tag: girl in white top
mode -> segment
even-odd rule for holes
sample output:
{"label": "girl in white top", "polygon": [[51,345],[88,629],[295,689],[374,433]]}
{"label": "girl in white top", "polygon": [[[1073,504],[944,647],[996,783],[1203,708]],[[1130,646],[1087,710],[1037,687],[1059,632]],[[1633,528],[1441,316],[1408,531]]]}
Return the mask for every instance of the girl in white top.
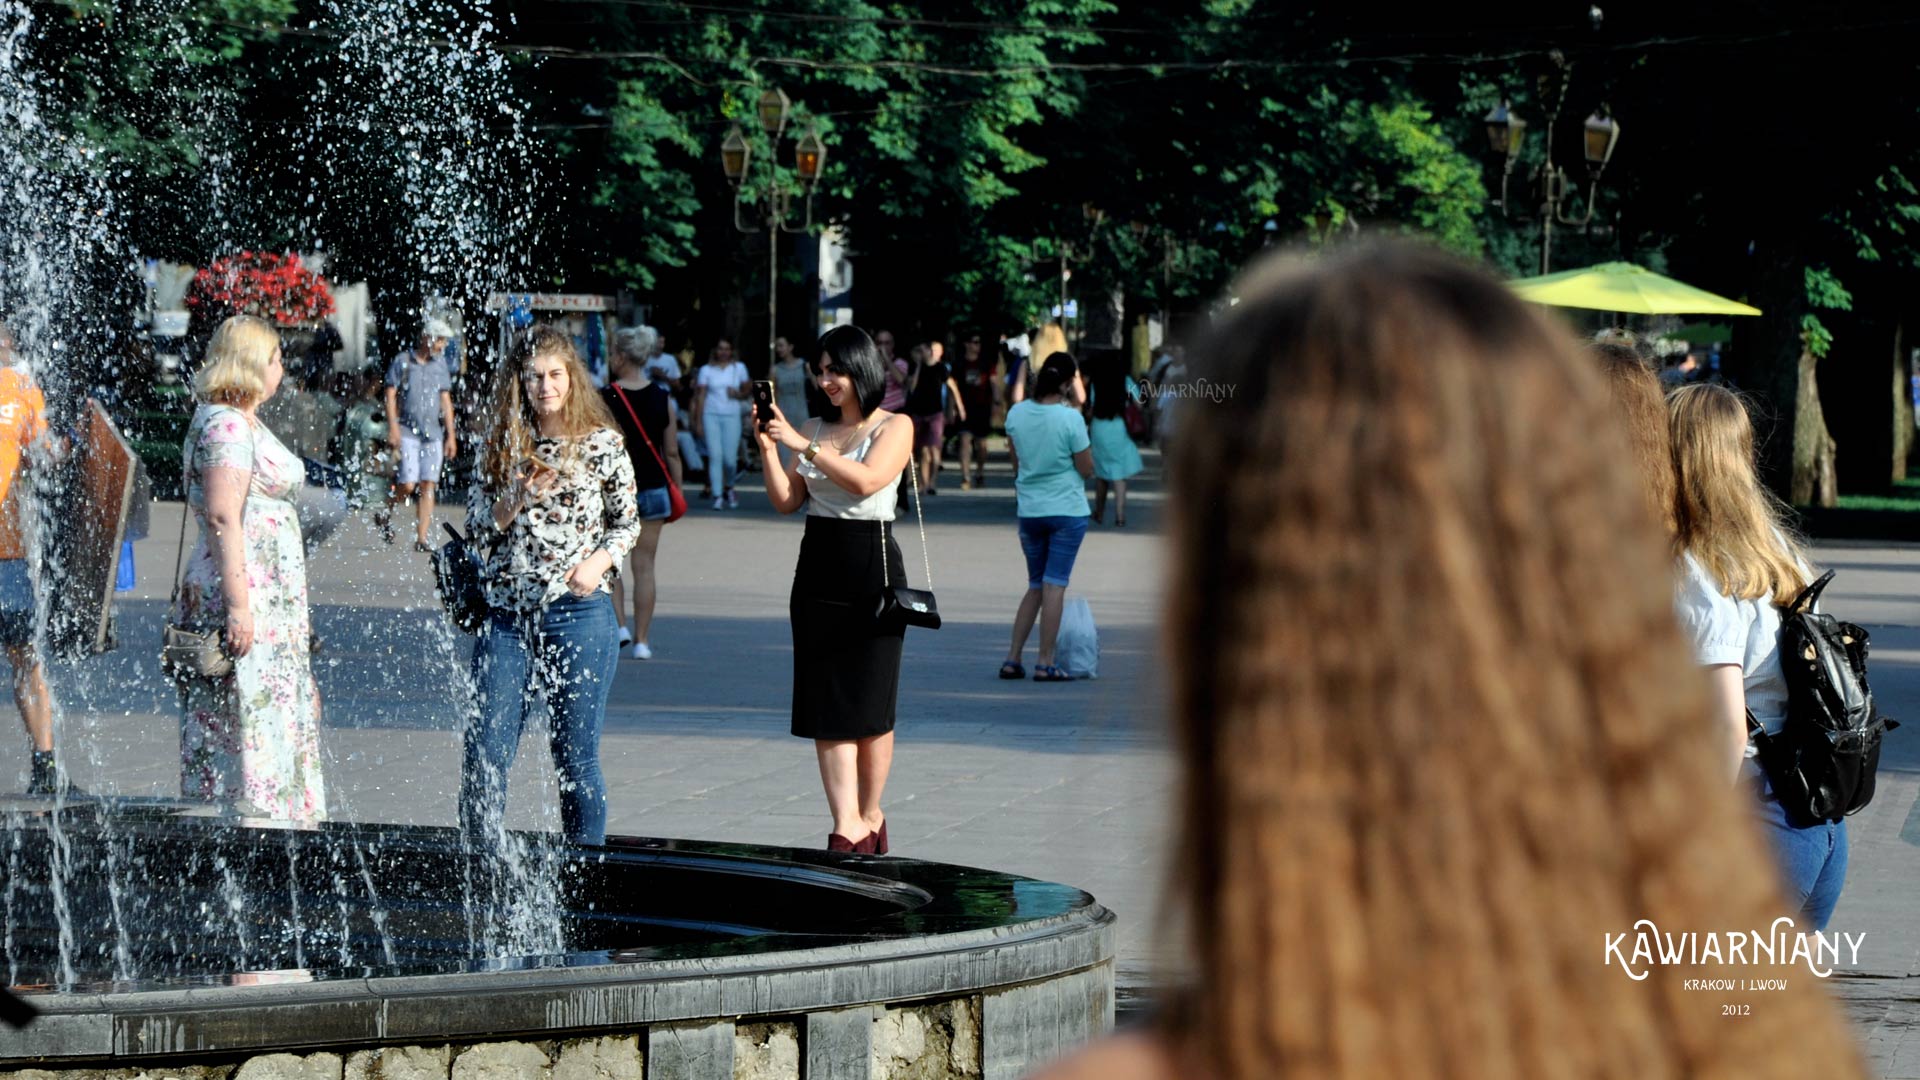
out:
{"label": "girl in white top", "polygon": [[714,510],[737,507],[738,503],[734,490],[742,431],[742,405],[751,397],[751,381],[746,366],[734,358],[732,342],[722,337],[716,344],[711,359],[696,372],[694,401],[692,411],[695,437],[704,440],[711,489],[714,493]]}
{"label": "girl in white top", "polygon": [[1843,888],[1848,855],[1846,822],[1793,825],[1759,769],[1747,721],[1748,714],[1769,735],[1782,730],[1787,714],[1787,688],[1778,649],[1780,615],[1776,604],[1789,602],[1812,580],[1804,553],[1783,527],[1775,502],[1762,488],[1755,473],[1753,429],[1739,396],[1721,386],[1702,384],[1679,389],[1669,398],[1670,428],[1677,483],[1676,530],[1683,558],[1677,607],[1680,620],[1709,679],[1713,717],[1726,731],[1729,770],[1755,787],[1762,824],[1777,853],[1790,900],[1798,906],[1803,929],[1824,929]]}

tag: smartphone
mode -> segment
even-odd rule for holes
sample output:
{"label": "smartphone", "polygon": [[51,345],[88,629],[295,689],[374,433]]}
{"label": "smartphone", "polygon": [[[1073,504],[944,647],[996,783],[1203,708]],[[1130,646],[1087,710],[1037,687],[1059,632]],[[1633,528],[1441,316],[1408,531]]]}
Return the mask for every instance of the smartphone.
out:
{"label": "smartphone", "polygon": [[774,389],[773,382],[766,380],[753,380],[752,385],[752,398],[756,420],[763,431],[767,422],[773,419]]}

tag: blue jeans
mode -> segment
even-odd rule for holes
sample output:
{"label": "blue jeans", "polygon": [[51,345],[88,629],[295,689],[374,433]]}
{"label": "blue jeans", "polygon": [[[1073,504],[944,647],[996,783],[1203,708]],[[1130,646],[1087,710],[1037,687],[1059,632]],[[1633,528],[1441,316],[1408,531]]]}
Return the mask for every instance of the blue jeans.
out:
{"label": "blue jeans", "polygon": [[543,698],[551,715],[551,755],[558,774],[563,828],[570,842],[603,844],[606,830],[606,790],[599,763],[599,744],[608,694],[618,660],[616,619],[609,594],[598,591],[585,599],[567,595],[531,614],[494,610],[476,645],[471,665],[477,696],[464,733],[464,759],[459,808],[461,827],[470,840],[481,844],[499,835],[506,805],[507,780],[531,704]]}
{"label": "blue jeans", "polygon": [[1038,589],[1045,583],[1065,588],[1068,584],[1078,551],[1089,527],[1089,516],[1046,516],[1042,517],[1019,517],[1018,534],[1027,565],[1029,589]]}
{"label": "blue jeans", "polygon": [[706,456],[710,486],[716,496],[733,488],[738,467],[742,425],[738,410],[730,408],[723,412],[706,412],[703,417],[703,430],[706,446]]}
{"label": "blue jeans", "polygon": [[1849,840],[1845,820],[1836,823],[1824,822],[1802,829],[1790,824],[1785,810],[1762,782],[1759,804],[1760,822],[1779,865],[1788,900],[1797,908],[1796,917],[1801,924],[1796,929],[1824,930],[1842,892],[1849,855]]}

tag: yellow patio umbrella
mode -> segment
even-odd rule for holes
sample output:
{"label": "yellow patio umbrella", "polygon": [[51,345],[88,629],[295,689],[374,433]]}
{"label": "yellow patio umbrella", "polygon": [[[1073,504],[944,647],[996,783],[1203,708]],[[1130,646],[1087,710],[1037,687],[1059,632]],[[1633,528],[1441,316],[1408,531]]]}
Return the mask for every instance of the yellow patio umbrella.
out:
{"label": "yellow patio umbrella", "polygon": [[1667,314],[1762,315],[1759,309],[1694,287],[1626,262],[1608,262],[1585,268],[1514,280],[1508,283],[1520,298],[1543,305],[1637,314]]}

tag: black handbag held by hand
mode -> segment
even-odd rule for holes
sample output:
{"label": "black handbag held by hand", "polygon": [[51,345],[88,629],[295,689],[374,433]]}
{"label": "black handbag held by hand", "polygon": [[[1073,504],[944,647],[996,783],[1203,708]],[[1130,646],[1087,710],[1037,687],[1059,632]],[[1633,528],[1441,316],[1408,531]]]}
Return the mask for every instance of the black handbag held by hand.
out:
{"label": "black handbag held by hand", "polygon": [[884,519],[881,524],[881,559],[883,571],[883,587],[877,604],[876,619],[883,626],[915,626],[932,630],[940,629],[942,622],[931,586],[930,556],[927,545],[921,501],[917,488],[917,469],[910,455],[908,465],[928,587],[924,589],[915,589],[904,583],[894,585],[890,580],[890,562],[887,549],[887,526]]}
{"label": "black handbag held by hand", "polygon": [[478,633],[486,624],[490,609],[482,582],[482,566],[468,542],[452,524],[443,522],[443,526],[451,538],[434,555],[432,560],[437,591],[448,616],[458,629],[470,634]]}

